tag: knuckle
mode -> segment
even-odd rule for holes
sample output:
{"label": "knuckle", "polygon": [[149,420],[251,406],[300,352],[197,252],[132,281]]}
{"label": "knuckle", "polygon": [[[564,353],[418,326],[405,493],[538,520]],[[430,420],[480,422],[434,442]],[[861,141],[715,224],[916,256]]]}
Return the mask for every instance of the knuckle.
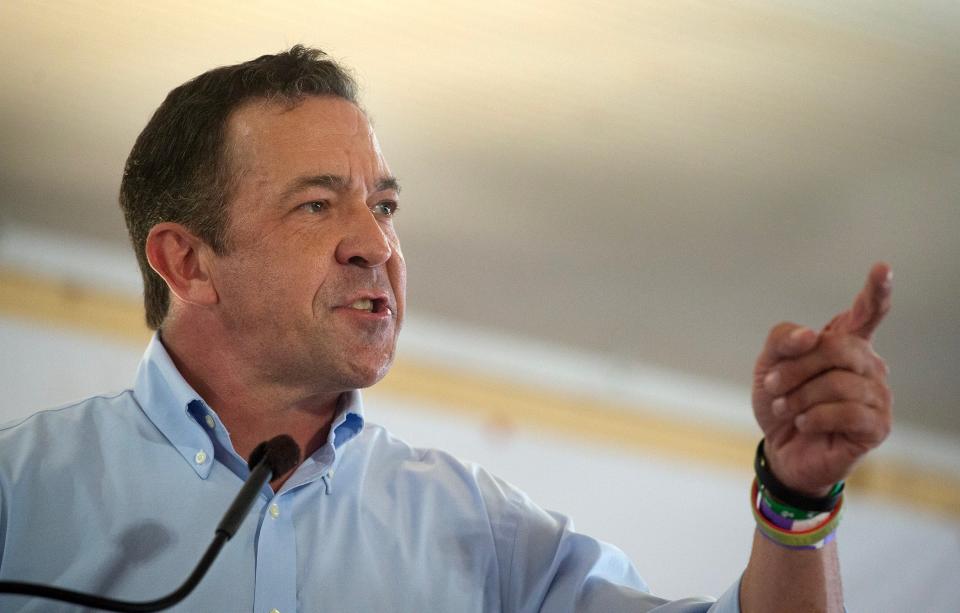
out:
{"label": "knuckle", "polygon": [[893,395],[890,387],[884,384],[879,384],[879,389],[878,393],[880,398],[880,402],[883,407],[891,407],[893,403]]}
{"label": "knuckle", "polygon": [[872,432],[876,437],[878,444],[887,438],[891,432],[893,422],[890,414],[885,412],[875,413],[873,428]]}
{"label": "knuckle", "polygon": [[882,392],[880,392],[874,382],[867,379],[860,379],[857,383],[855,394],[855,398],[864,405],[876,408],[882,405]]}
{"label": "knuckle", "polygon": [[875,384],[872,380],[859,376],[849,374],[850,396],[868,405],[874,403],[877,399],[877,394],[875,388]]}
{"label": "knuckle", "polygon": [[878,355],[874,353],[872,357],[873,357],[873,364],[876,372],[881,373],[881,375],[885,377],[889,372],[889,368],[887,362],[883,358]]}

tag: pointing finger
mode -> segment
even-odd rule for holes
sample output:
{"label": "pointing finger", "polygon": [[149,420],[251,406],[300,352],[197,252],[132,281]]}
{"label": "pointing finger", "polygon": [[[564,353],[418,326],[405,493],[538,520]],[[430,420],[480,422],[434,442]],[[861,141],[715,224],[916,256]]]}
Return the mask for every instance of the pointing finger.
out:
{"label": "pointing finger", "polygon": [[869,341],[873,333],[891,307],[892,279],[892,269],[888,264],[880,262],[873,266],[867,278],[864,288],[858,293],[850,310],[844,312],[837,316],[826,328],[827,329],[856,335]]}

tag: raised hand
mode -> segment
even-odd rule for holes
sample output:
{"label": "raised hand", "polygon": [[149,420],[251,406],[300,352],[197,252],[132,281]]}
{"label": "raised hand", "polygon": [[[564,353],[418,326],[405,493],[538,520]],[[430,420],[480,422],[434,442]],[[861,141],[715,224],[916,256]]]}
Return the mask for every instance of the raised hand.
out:
{"label": "raised hand", "polygon": [[840,313],[820,332],[791,323],[781,323],[773,328],[756,363],[752,395],[755,415],[765,437],[765,453],[775,474],[783,483],[799,492],[815,496],[823,495],[838,481],[846,477],[859,459],[886,438],[892,425],[892,398],[887,382],[887,367],[873,350],[869,339],[890,308],[892,274],[888,264],[879,263],[874,265],[863,288],[856,297],[851,308]]}

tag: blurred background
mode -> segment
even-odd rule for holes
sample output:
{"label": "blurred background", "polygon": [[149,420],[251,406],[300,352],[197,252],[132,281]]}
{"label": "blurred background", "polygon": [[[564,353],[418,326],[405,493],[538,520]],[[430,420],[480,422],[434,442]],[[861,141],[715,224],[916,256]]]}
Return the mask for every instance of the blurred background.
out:
{"label": "blurred background", "polygon": [[[850,303],[874,260],[890,261],[895,271],[894,307],[875,343],[890,365],[897,423],[893,437],[858,474],[862,517],[844,549],[849,607],[877,611],[922,603],[916,610],[950,610],[960,596],[960,375],[960,36],[960,3],[899,1],[529,2],[0,2],[0,357],[7,403],[0,416],[12,418],[110,386],[127,386],[148,334],[140,322],[139,278],[116,200],[124,160],[137,135],[168,90],[207,69],[304,43],[322,48],[355,71],[388,161],[404,187],[398,226],[409,269],[409,320],[395,370],[367,396],[371,419],[391,425],[414,442],[443,447],[484,463],[629,552],[656,591],[672,596],[724,590],[745,563],[751,520],[744,502],[756,436],[748,401],[751,366],[771,324],[787,319],[818,327]],[[699,569],[645,566],[654,537],[633,512],[611,518],[610,509],[646,506],[610,474],[634,475],[639,492],[661,481],[682,496],[693,484],[728,497],[733,538],[709,555],[694,546],[715,534],[678,536],[651,547],[704,556]],[[579,469],[594,488],[587,497],[568,492]],[[893,569],[906,579],[878,586],[870,580]]]}

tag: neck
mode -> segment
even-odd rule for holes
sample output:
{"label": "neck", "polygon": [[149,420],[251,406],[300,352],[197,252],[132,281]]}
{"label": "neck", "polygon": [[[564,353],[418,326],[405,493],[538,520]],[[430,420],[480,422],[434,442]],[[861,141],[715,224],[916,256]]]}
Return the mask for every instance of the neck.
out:
{"label": "neck", "polygon": [[[217,343],[207,330],[203,333],[184,330],[175,324],[163,328],[161,336],[164,346],[182,376],[216,412],[228,430],[236,452],[245,459],[260,442],[281,434],[289,434],[300,447],[304,457],[308,457],[326,442],[332,422],[336,414],[340,391],[324,392],[263,380],[256,369],[231,352],[229,343]],[[286,475],[272,483],[276,489],[285,479]]]}

